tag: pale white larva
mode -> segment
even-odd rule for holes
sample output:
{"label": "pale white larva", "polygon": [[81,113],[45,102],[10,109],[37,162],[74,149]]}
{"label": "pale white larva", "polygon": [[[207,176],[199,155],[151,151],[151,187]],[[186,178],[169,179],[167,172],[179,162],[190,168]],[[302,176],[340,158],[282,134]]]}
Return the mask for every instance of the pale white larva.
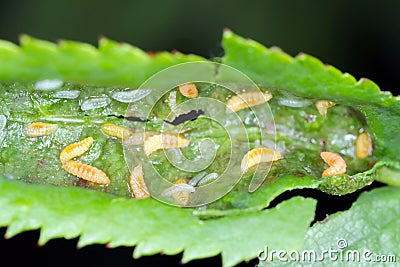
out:
{"label": "pale white larva", "polygon": [[80,91],[78,90],[72,90],[70,91],[63,91],[55,92],[52,96],[53,98],[64,99],[75,99],[79,97],[80,93]]}
{"label": "pale white larva", "polygon": [[203,171],[205,172],[202,172],[193,177],[188,183],[189,185],[193,186],[197,186],[198,182],[204,177],[207,175],[207,172]]}
{"label": "pale white larva", "polygon": [[47,79],[43,80],[42,80],[35,83],[34,87],[36,90],[47,91],[54,90],[62,86],[63,85],[63,81],[54,79],[53,80]]}
{"label": "pale white larva", "polygon": [[138,101],[141,99],[142,99],[151,93],[151,90],[149,89],[137,89],[135,90],[125,91],[121,91],[115,92],[112,94],[112,98],[120,102],[125,103],[130,103]]}
{"label": "pale white larva", "polygon": [[218,174],[216,173],[211,173],[209,174],[204,177],[198,182],[197,186],[201,186],[207,184],[209,182],[214,180],[218,178]]}
{"label": "pale white larva", "polygon": [[111,101],[109,98],[105,97],[99,97],[97,98],[92,98],[84,101],[81,105],[81,107],[82,111],[86,111],[96,109],[105,107],[111,103]]}
{"label": "pale white larva", "polygon": [[163,191],[162,195],[165,196],[171,196],[177,193],[182,192],[192,193],[195,192],[195,187],[192,186],[188,184],[182,183],[178,184],[173,185],[175,186],[170,187]]}
{"label": "pale white larva", "polygon": [[286,98],[282,98],[278,100],[278,103],[283,106],[293,107],[295,108],[299,108],[308,106],[312,104],[312,101],[305,99],[294,99]]}
{"label": "pale white larva", "polygon": [[168,188],[162,193],[164,196],[171,197],[181,206],[186,206],[189,202],[190,194],[194,192],[195,192],[195,188],[187,183],[185,179],[178,179],[178,180],[174,182],[174,186]]}

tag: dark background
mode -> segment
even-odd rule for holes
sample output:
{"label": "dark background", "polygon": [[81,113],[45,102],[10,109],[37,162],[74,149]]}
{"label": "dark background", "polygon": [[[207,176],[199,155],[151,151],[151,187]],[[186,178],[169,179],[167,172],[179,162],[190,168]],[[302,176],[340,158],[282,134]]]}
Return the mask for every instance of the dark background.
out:
{"label": "dark background", "polygon": [[[223,28],[227,27],[242,36],[257,40],[267,46],[275,45],[292,55],[303,52],[316,56],[325,62],[353,75],[357,78],[365,77],[374,81],[384,90],[398,94],[400,85],[400,1],[347,1],[343,0],[327,1],[238,1],[156,1],[152,0],[140,1],[122,1],[46,0],[32,1],[16,1],[0,2],[0,38],[18,43],[18,36],[23,33],[51,41],[62,39],[68,39],[96,44],[99,37],[104,36],[115,40],[128,42],[146,50],[154,51],[175,49],[185,53],[193,53],[207,57],[222,56],[223,52],[220,43]],[[32,231],[7,240],[0,238],[0,266],[18,266],[24,264],[35,266],[69,266],[74,265],[97,266],[133,266],[162,264],[167,265],[178,265],[181,256],[160,256],[146,257],[135,261],[131,259],[132,248],[107,249],[101,245],[91,246],[76,250],[76,240],[53,240],[43,247],[36,247],[39,231]],[[360,192],[342,197],[332,197],[313,191],[302,190],[292,193],[286,193],[273,203],[296,194],[316,197],[319,201],[316,220],[322,220],[327,213],[348,209]],[[211,259],[192,262],[186,266],[203,265],[220,265],[220,256]],[[252,261],[247,265],[254,265],[257,261]],[[0,236],[6,231],[2,228]]]}

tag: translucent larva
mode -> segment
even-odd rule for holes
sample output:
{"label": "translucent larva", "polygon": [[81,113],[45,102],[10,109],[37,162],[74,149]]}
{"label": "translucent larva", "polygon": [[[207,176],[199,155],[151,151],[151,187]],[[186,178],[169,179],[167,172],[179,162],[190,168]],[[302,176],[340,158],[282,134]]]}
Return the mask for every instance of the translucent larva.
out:
{"label": "translucent larva", "polygon": [[111,101],[109,98],[105,97],[99,97],[97,98],[92,98],[84,101],[81,105],[81,107],[82,111],[86,111],[96,109],[105,107],[111,103]]}
{"label": "translucent larva", "polygon": [[191,83],[187,83],[179,86],[179,90],[183,96],[190,98],[194,98],[198,97],[198,90],[195,84]]}
{"label": "translucent larva", "polygon": [[131,191],[135,198],[141,199],[150,197],[146,184],[145,185],[143,170],[141,165],[138,165],[138,166],[134,168],[129,177],[129,183]]}
{"label": "translucent larva", "polygon": [[282,98],[278,100],[278,103],[283,106],[293,107],[295,108],[299,108],[308,106],[312,104],[312,101],[305,99],[296,99]]}
{"label": "translucent larva", "polygon": [[249,170],[252,166],[265,162],[271,162],[276,161],[282,158],[281,154],[275,151],[268,148],[255,148],[246,153],[246,154],[243,158],[241,164],[241,168],[243,172],[245,172]]}
{"label": "translucent larva", "polygon": [[189,140],[188,140],[177,134],[173,134],[164,133],[160,134],[154,135],[146,139],[144,143],[144,150],[146,155],[149,155],[155,151],[156,151],[160,149],[179,148],[187,146],[189,144]]}
{"label": "translucent larva", "polygon": [[35,83],[35,89],[45,91],[53,90],[58,88],[62,86],[63,85],[63,81],[59,80],[50,80],[46,79],[46,80],[39,81]]}
{"label": "translucent larva", "polygon": [[62,99],[75,99],[79,97],[80,93],[80,91],[78,90],[72,90],[70,91],[63,91],[55,92],[52,96],[52,97]]}
{"label": "translucent larva", "polygon": [[205,176],[198,182],[197,186],[201,186],[206,184],[218,178],[218,174],[216,173],[211,173]]}
{"label": "translucent larva", "polygon": [[176,185],[165,190],[163,193],[164,196],[172,196],[172,197],[176,202],[178,204],[181,206],[186,206],[189,202],[190,194],[194,192],[195,188],[192,186],[188,185],[185,179],[179,179],[173,183]]}
{"label": "translucent larva", "polygon": [[110,184],[110,180],[106,174],[101,170],[95,167],[75,161],[71,160],[70,161],[64,162],[62,165],[63,169],[67,171],[69,173],[80,178],[91,182],[106,185]]}
{"label": "translucent larva", "polygon": [[197,185],[201,179],[203,179],[207,174],[207,172],[203,171],[205,172],[202,172],[198,174],[191,179],[188,184],[192,186],[197,186]]}
{"label": "translucent larva", "polygon": [[318,111],[322,116],[326,116],[328,108],[332,107],[336,105],[337,104],[331,101],[325,100],[318,100],[315,104],[316,107]]}
{"label": "translucent larva", "polygon": [[133,132],[129,137],[122,139],[124,145],[127,146],[140,145],[144,144],[144,140],[154,134],[150,132]]}
{"label": "translucent larva", "polygon": [[141,99],[142,99],[151,93],[151,90],[149,89],[135,89],[137,90],[123,91],[115,92],[112,94],[112,98],[120,102],[125,103],[130,103],[138,101]]}
{"label": "translucent larva", "polygon": [[164,190],[162,194],[164,196],[171,196],[176,193],[181,192],[186,192],[191,193],[195,192],[195,187],[192,186],[186,183],[186,181],[184,182],[181,182],[181,181],[185,179],[179,179],[180,183],[176,183],[175,181],[175,185]]}
{"label": "translucent larva", "polygon": [[273,97],[270,93],[254,92],[245,92],[247,93],[243,93],[236,95],[233,96],[227,101],[226,106],[227,104],[226,112],[229,113],[234,112],[250,107],[264,103],[268,101]]}
{"label": "translucent larva", "polygon": [[358,136],[356,140],[356,157],[362,159],[368,157],[372,152],[372,142],[371,138],[369,134],[365,132],[364,132],[359,135]]}
{"label": "translucent larva", "polygon": [[174,186],[171,187],[164,190],[162,194],[163,196],[172,197],[176,202],[178,204],[181,206],[185,206],[189,203],[190,195],[191,193],[195,192],[195,187],[191,186],[192,185],[187,184],[186,180],[182,179],[177,179],[179,180],[175,181]]}
{"label": "translucent larva", "polygon": [[335,153],[331,152],[321,152],[320,156],[330,167],[325,170],[322,174],[322,178],[326,177],[327,176],[331,176],[335,175],[344,174],[346,171],[346,167],[347,167],[346,163],[343,158],[339,155]]}
{"label": "translucent larva", "polygon": [[61,163],[64,163],[74,158],[82,155],[89,150],[94,141],[92,137],[88,137],[81,141],[72,144],[64,148],[60,154],[60,159]]}
{"label": "translucent larva", "polygon": [[132,134],[132,132],[128,129],[114,124],[108,123],[101,125],[101,127],[102,131],[106,134],[110,136],[116,137],[122,139],[130,137]]}
{"label": "translucent larva", "polygon": [[56,124],[52,124],[40,122],[34,122],[27,125],[24,130],[24,134],[29,137],[36,137],[47,136],[52,134],[57,131],[58,127],[58,125]]}

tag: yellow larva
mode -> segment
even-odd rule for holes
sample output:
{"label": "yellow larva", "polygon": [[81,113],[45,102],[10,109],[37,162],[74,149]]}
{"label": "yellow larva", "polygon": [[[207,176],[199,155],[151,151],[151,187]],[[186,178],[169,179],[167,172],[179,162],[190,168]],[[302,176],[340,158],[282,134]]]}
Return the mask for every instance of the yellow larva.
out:
{"label": "yellow larva", "polygon": [[191,83],[187,83],[179,86],[179,90],[183,96],[190,98],[196,98],[198,95],[198,90],[195,84]]}
{"label": "yellow larva", "polygon": [[144,140],[154,134],[154,133],[145,131],[147,132],[134,132],[128,137],[123,139],[122,141],[125,146],[127,146],[142,145],[144,142]]}
{"label": "yellow larva", "polygon": [[321,152],[320,156],[330,167],[325,170],[322,174],[322,178],[326,177],[327,176],[331,176],[335,175],[344,174],[346,171],[346,167],[347,167],[346,163],[343,158],[339,155],[335,153],[331,152]]}
{"label": "yellow larva", "polygon": [[318,111],[322,116],[326,116],[328,108],[332,107],[336,105],[337,104],[331,101],[325,100],[318,100],[315,104],[316,107]]}
{"label": "yellow larva", "polygon": [[102,131],[106,134],[110,136],[116,137],[122,139],[130,137],[132,134],[132,132],[128,129],[114,124],[108,123],[106,123],[101,126]]}
{"label": "yellow larva", "polygon": [[141,165],[138,165],[138,166],[134,168],[129,177],[129,183],[132,194],[133,192],[134,197],[139,199],[146,198],[150,197],[146,184],[145,185],[143,170]]}
{"label": "yellow larva", "polygon": [[241,168],[243,172],[245,172],[253,166],[264,162],[271,162],[276,161],[283,158],[279,152],[266,148],[255,148],[246,153],[246,154],[243,158],[241,164]]}
{"label": "yellow larva", "polygon": [[356,140],[356,157],[362,159],[368,157],[372,152],[372,143],[370,135],[368,133],[364,132],[364,133],[359,134]]}
{"label": "yellow larva", "polygon": [[61,163],[64,163],[74,158],[82,155],[89,150],[93,142],[94,141],[92,137],[89,137],[83,140],[72,144],[64,148],[60,154],[60,159]]}
{"label": "yellow larva", "polygon": [[24,134],[29,137],[38,137],[51,135],[53,133],[57,131],[58,127],[58,125],[56,124],[52,124],[40,122],[33,122],[26,126],[24,130]]}
{"label": "yellow larva", "polygon": [[[181,206],[186,206],[189,202],[189,198],[191,193],[189,191],[185,191],[183,190],[172,194],[173,199]],[[175,184],[187,184],[186,180],[184,179],[178,179],[178,180],[173,183]]]}
{"label": "yellow larva", "polygon": [[247,93],[243,93],[236,95],[233,96],[227,101],[226,106],[227,104],[226,112],[229,113],[234,112],[250,107],[264,103],[268,101],[273,97],[270,93],[254,92],[245,92]]}
{"label": "yellow larva", "polygon": [[62,165],[63,169],[67,171],[69,173],[80,178],[91,182],[106,185],[110,184],[110,180],[105,173],[101,170],[95,167],[75,161],[71,160],[70,161],[64,162]]}
{"label": "yellow larva", "polygon": [[149,155],[155,151],[159,150],[160,149],[179,148],[184,147],[188,145],[190,141],[177,134],[161,133],[163,134],[160,134],[154,135],[146,139],[144,143],[144,150],[146,155]]}

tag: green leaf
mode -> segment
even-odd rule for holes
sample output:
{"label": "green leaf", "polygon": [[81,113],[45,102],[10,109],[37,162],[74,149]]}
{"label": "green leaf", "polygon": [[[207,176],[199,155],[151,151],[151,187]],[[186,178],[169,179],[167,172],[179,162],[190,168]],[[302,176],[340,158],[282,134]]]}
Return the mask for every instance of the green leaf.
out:
{"label": "green leaf", "polygon": [[[278,49],[269,49],[254,41],[245,39],[228,31],[224,31],[223,45],[226,52],[222,62],[242,71],[258,84],[263,86],[287,90],[298,96],[305,97],[312,97],[318,99],[326,99],[342,105],[346,105],[355,109],[363,114],[368,125],[368,130],[374,141],[374,154],[381,162],[378,166],[382,167],[386,165],[392,166],[391,171],[396,178],[392,179],[387,179],[378,175],[381,171],[376,167],[373,172],[351,177],[347,175],[344,180],[359,179],[364,181],[362,187],[370,183],[375,179],[394,185],[398,185],[400,154],[400,137],[398,133],[398,122],[400,118],[400,97],[394,97],[388,92],[381,92],[376,84],[369,80],[364,78],[358,81],[352,76],[347,73],[343,73],[331,66],[325,65],[317,59],[304,53],[293,58]],[[359,188],[353,188],[349,187],[343,190],[342,194],[354,191]],[[334,190],[327,193],[339,194]]]}
{"label": "green leaf", "polygon": [[277,48],[269,49],[258,43],[252,40],[243,38],[229,31],[225,31],[223,38],[223,45],[225,52],[222,62],[238,69],[242,71],[257,83],[261,85],[280,88],[290,91],[299,96],[321,99],[328,99],[340,104],[358,104],[362,103],[375,104],[382,106],[390,106],[397,102],[390,93],[382,93],[377,85],[371,81],[365,78],[358,81],[348,73],[344,74],[333,66],[325,65],[318,59],[309,55],[304,54],[300,54],[294,58],[286,54]]}
{"label": "green leaf", "polygon": [[0,62],[8,62],[0,65],[0,80],[7,81],[34,81],[44,79],[58,78],[68,81],[72,81],[91,84],[114,85],[138,86],[144,82],[147,78],[161,70],[173,65],[185,62],[204,60],[203,58],[195,55],[184,55],[178,52],[173,54],[165,52],[158,53],[151,55],[137,48],[125,43],[118,43],[104,38],[100,40],[98,49],[90,45],[83,43],[68,41],[60,41],[58,45],[53,43],[37,39],[25,35],[21,37],[21,48],[9,42],[0,40]]}
{"label": "green leaf", "polygon": [[[163,204],[152,199],[136,200],[120,198],[116,198],[106,194],[77,188],[57,187],[38,185],[29,185],[0,177],[0,204],[2,208],[0,215],[0,226],[8,226],[6,237],[11,237],[24,231],[41,228],[39,244],[43,244],[51,239],[60,237],[71,238],[80,236],[78,246],[100,243],[107,244],[111,247],[124,246],[136,246],[134,256],[151,255],[162,252],[166,254],[176,254],[184,251],[183,262],[201,258],[209,257],[222,253],[223,266],[232,266],[244,260],[249,260],[257,256],[257,252],[264,247],[266,242],[272,246],[290,249],[300,248],[307,229],[314,216],[316,201],[300,197],[296,197],[282,203],[271,209],[242,216],[232,216],[224,218],[204,221],[192,215],[192,210],[178,208]],[[288,214],[296,214],[296,220],[292,220]]]}
{"label": "green leaf", "polygon": [[[30,229],[42,228],[40,243],[59,237],[71,238],[81,236],[79,244],[107,243],[111,246],[136,246],[135,256],[148,255],[160,252],[174,254],[184,251],[183,261],[222,254],[224,265],[231,265],[254,257],[266,245],[288,249],[299,247],[315,207],[314,201],[295,198],[285,202],[275,208],[264,210],[276,196],[290,189],[315,188],[333,194],[345,194],[353,192],[377,180],[394,185],[400,185],[400,169],[398,125],[400,101],[389,94],[383,94],[373,82],[365,79],[357,81],[352,77],[307,55],[301,55],[293,58],[276,49],[268,49],[253,41],[245,39],[225,31],[223,42],[227,54],[220,61],[242,71],[259,84],[261,90],[270,92],[273,96],[270,105],[278,130],[276,141],[284,144],[285,157],[273,165],[269,177],[255,193],[248,193],[251,171],[237,184],[232,192],[203,210],[182,209],[170,207],[151,199],[131,200],[120,197],[130,197],[126,179],[129,172],[125,164],[121,141],[104,135],[99,128],[102,123],[107,122],[124,125],[120,116],[125,114],[127,105],[110,99],[110,104],[106,107],[84,112],[81,107],[83,101],[94,96],[106,96],[127,86],[135,88],[158,71],[178,63],[204,60],[198,56],[166,53],[151,55],[128,45],[102,39],[98,49],[86,44],[62,40],[58,45],[26,36],[21,37],[21,47],[0,40],[0,63],[0,79],[1,83],[0,112],[7,120],[5,128],[0,129],[0,180],[1,225],[9,225],[6,235],[11,236]],[[57,157],[64,146],[92,135],[96,142],[89,152],[79,159],[102,169],[111,176],[113,183],[108,187],[85,183],[63,171]],[[186,125],[192,144],[183,150],[188,157],[196,157],[199,141],[207,136],[214,139],[221,149],[221,158],[225,157],[230,144],[226,140],[226,133],[202,116]],[[347,174],[320,179],[320,175],[326,167],[319,156],[321,150],[340,152],[348,164]],[[61,89],[81,91],[75,100],[55,100],[51,91],[38,94],[32,83],[44,79],[62,79],[65,83]],[[34,139],[24,136],[23,129],[27,123],[38,120],[58,123],[60,130],[50,137]],[[374,145],[373,155],[365,159],[355,159],[354,154],[354,140],[361,129],[371,133]],[[251,141],[250,147],[259,146],[261,133],[254,127],[254,114],[245,109],[236,114],[243,120]],[[161,122],[171,110],[165,103],[168,96],[164,96],[147,126],[152,131],[160,131]],[[154,167],[171,179],[178,177],[178,173],[161,153],[153,153]],[[222,102],[232,95],[221,87],[199,85],[201,96],[214,96]],[[329,109],[328,117],[320,116],[313,104],[317,99],[327,99],[339,104]],[[280,104],[282,100],[311,102],[300,109]],[[209,170],[219,172],[225,160],[216,160]],[[216,78],[229,82],[229,76],[216,70]],[[24,184],[9,179],[21,180],[26,183],[51,184],[58,187]],[[134,122],[131,127],[142,127],[144,123]],[[85,190],[73,187],[82,187],[107,193]],[[184,97],[177,97],[177,104],[182,103]],[[260,233],[257,225],[266,225]],[[296,214],[295,220],[286,214]],[[168,126],[173,132],[178,127]],[[238,149],[235,153],[246,153]],[[185,177],[192,175],[184,172]]]}
{"label": "green leaf", "polygon": [[[383,187],[361,194],[359,198],[348,211],[340,212],[330,216],[326,223],[317,223],[308,230],[303,247],[299,252],[306,250],[315,252],[318,258],[322,259],[318,262],[292,262],[289,266],[322,266],[357,266],[373,263],[376,259],[377,255],[393,256],[398,260],[400,256],[399,246],[400,240],[400,189],[391,187]],[[321,252],[328,249],[339,251],[331,257],[337,256],[339,260],[335,261],[329,259],[330,255]],[[359,257],[359,261],[354,260],[353,252]],[[393,266],[394,263],[392,258],[392,262],[386,262],[387,266]],[[276,261],[275,265],[282,266],[282,262]],[[266,266],[271,265],[268,262]]]}

